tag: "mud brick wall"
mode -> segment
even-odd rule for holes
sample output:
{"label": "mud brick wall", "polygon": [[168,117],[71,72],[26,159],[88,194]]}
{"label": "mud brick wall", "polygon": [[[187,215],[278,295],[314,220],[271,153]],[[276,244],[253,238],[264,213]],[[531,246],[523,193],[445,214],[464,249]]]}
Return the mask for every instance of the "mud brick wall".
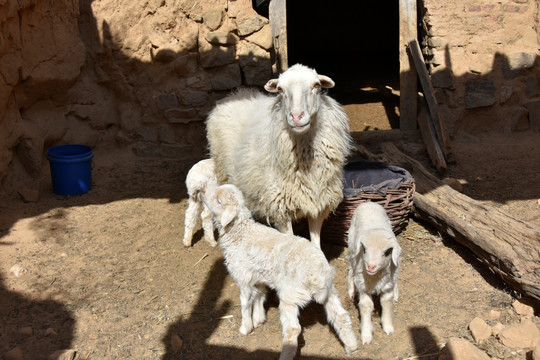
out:
{"label": "mud brick wall", "polygon": [[428,63],[440,108],[451,135],[459,135],[461,131],[474,134],[484,131],[499,131],[509,133],[520,131],[540,131],[540,99],[539,95],[540,63],[538,55],[540,46],[539,3],[535,0],[504,0],[499,2],[462,0],[451,1],[443,0],[425,0],[419,4],[420,23],[421,31],[420,37],[424,55]]}

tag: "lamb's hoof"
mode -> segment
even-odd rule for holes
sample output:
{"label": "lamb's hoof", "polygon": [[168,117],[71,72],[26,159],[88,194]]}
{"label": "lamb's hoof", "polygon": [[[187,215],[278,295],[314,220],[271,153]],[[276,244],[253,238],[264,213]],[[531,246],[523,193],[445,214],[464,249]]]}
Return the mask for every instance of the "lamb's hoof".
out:
{"label": "lamb's hoof", "polygon": [[191,245],[192,245],[190,241],[189,242],[184,240],[183,242],[183,246],[186,247],[191,247]]}
{"label": "lamb's hoof", "polygon": [[393,325],[385,325],[387,326],[383,326],[383,332],[384,332],[388,335],[394,333],[394,329]]}
{"label": "lamb's hoof", "polygon": [[372,342],[373,338],[372,334],[362,334],[361,337],[362,342],[365,346],[365,344],[370,344]]}
{"label": "lamb's hoof", "polygon": [[252,330],[253,329],[248,329],[243,325],[242,325],[239,330],[242,335],[248,335]]}

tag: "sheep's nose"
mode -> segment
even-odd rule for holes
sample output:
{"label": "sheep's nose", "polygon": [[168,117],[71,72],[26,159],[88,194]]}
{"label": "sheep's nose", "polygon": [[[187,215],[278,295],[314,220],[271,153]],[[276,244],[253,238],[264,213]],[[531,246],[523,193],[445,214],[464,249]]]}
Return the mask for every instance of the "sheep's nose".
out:
{"label": "sheep's nose", "polygon": [[367,270],[371,272],[375,271],[376,267],[376,265],[368,265],[367,268]]}
{"label": "sheep's nose", "polygon": [[299,122],[305,114],[303,110],[301,113],[295,113],[291,112],[290,115],[292,117],[293,121],[295,124]]}

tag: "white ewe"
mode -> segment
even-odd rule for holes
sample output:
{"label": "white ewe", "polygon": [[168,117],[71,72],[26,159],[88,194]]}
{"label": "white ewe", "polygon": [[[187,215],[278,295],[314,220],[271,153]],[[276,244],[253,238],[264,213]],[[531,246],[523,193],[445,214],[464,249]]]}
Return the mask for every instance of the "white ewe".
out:
{"label": "white ewe", "polygon": [[332,88],[335,84],[329,77],[320,75],[314,70],[302,65],[294,65],[276,79],[268,81],[264,89],[278,96],[266,95],[255,89],[243,89],[222,100],[210,113],[206,124],[210,153],[215,162],[218,182],[235,184],[244,194],[247,206],[257,218],[264,219],[282,232],[292,234],[292,221],[307,217],[311,241],[320,249],[320,232],[323,221],[339,204],[343,197],[342,187],[343,167],[351,148],[352,141],[350,136],[348,119],[341,106],[334,100],[320,91],[324,88]]}
{"label": "white ewe", "polygon": [[359,294],[359,301],[358,305],[361,317],[361,339],[364,344],[371,342],[373,337],[372,313],[374,308],[372,295],[380,294],[381,307],[382,311],[381,320],[383,331],[387,334],[394,333],[392,304],[398,299],[398,290],[397,281],[399,269],[399,259],[401,252],[401,248],[393,232],[390,221],[385,210],[381,205],[371,202],[366,202],[359,205],[354,212],[351,222],[348,237],[348,294],[352,299],[355,294],[355,287]]}
{"label": "white ewe", "polygon": [[[200,201],[198,197],[200,191],[210,184],[217,185],[217,181],[215,176],[214,163],[212,159],[206,159],[198,162],[189,170],[185,181],[189,197],[188,201],[189,205],[185,213],[185,226],[183,243],[186,247],[191,246],[193,234],[200,212],[204,234],[204,238],[210,246],[215,247],[217,243],[214,238],[214,230],[211,213]],[[202,204],[202,213],[201,211]]]}
{"label": "white ewe", "polygon": [[213,214],[215,223],[220,235],[219,243],[224,253],[225,262],[229,272],[239,286],[242,317],[241,333],[245,335],[266,321],[264,306],[267,286],[275,290],[280,300],[279,308],[283,334],[283,346],[280,360],[293,359],[297,350],[298,337],[301,332],[301,327],[298,318],[300,310],[312,300],[324,305],[328,321],[332,325],[345,347],[347,354],[357,349],[357,341],[348,312],[343,308],[333,283],[334,269],[330,266],[323,253],[306,239],[283,233],[254,221],[249,210],[244,204],[243,195],[236,186],[227,184],[217,187],[209,187],[201,192],[200,197]]}

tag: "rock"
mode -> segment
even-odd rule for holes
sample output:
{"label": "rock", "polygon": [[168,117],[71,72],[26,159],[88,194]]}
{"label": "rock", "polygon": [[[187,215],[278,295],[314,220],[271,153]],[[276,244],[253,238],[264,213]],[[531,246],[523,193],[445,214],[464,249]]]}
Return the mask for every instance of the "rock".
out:
{"label": "rock", "polygon": [[259,46],[266,50],[270,50],[273,46],[273,38],[271,29],[271,25],[265,25],[262,29],[245,38],[246,40]]}
{"label": "rock", "polygon": [[26,337],[31,337],[34,335],[34,331],[32,327],[23,327],[19,329],[18,333],[23,336]]}
{"label": "rock", "polygon": [[539,92],[538,82],[535,75],[530,75],[525,78],[524,82],[526,86],[526,92],[527,96],[531,98],[536,96],[540,93]]}
{"label": "rock", "polygon": [[4,359],[7,360],[23,360],[23,352],[18,346],[8,351],[4,354]]}
{"label": "rock", "polygon": [[493,320],[497,319],[501,316],[501,312],[497,310],[490,310],[490,311],[488,315],[491,320]]}
{"label": "rock", "polygon": [[177,334],[173,334],[171,337],[170,341],[171,347],[174,353],[178,352],[182,347],[183,346],[183,342],[182,340]]}
{"label": "rock", "polygon": [[509,117],[509,121],[510,123],[505,130],[509,133],[517,131],[524,131],[529,129],[529,123],[528,112],[526,108],[521,106],[516,108],[512,109],[512,113]]}
{"label": "rock", "polygon": [[211,82],[213,90],[229,90],[241,86],[241,73],[240,68],[238,64],[231,64],[223,67],[218,68],[214,69],[210,72],[211,76]]}
{"label": "rock", "polygon": [[540,342],[537,342],[534,347],[531,355],[532,359],[533,360],[540,360]]}
{"label": "rock", "polygon": [[237,20],[237,27],[238,35],[242,36],[246,36],[260,30],[264,25],[268,23],[268,19],[258,15],[249,16]]}
{"label": "rock", "polygon": [[466,84],[465,95],[465,104],[467,109],[490,106],[494,104],[496,100],[495,93],[495,87],[493,81],[470,81]]}
{"label": "rock", "polygon": [[228,32],[211,32],[206,35],[205,38],[209,43],[216,45],[224,45],[224,46],[237,44],[239,41],[239,37],[236,35],[232,33]]}
{"label": "rock", "polygon": [[540,131],[540,101],[534,101],[525,104],[523,105],[527,108],[529,112],[529,118],[530,128],[535,131]]}
{"label": "rock", "polygon": [[454,178],[444,178],[442,181],[442,182],[450,187],[455,190],[461,193],[463,192],[463,187],[459,180],[458,180]]}
{"label": "rock", "polygon": [[504,329],[504,325],[502,323],[498,322],[496,324],[491,327],[492,331],[492,335],[495,336],[496,336]]}
{"label": "rock", "polygon": [[31,177],[36,178],[41,174],[41,157],[43,149],[43,143],[42,139],[24,138],[20,140],[15,149],[17,156],[27,172]]}
{"label": "rock", "polygon": [[138,141],[136,144],[135,149],[137,156],[146,157],[155,157],[159,156],[159,147],[154,143],[142,141]]}
{"label": "rock", "polygon": [[512,77],[517,72],[533,67],[536,59],[536,54],[531,52],[532,53],[524,52],[514,52],[516,53],[511,53],[506,56],[507,61],[505,65],[505,77]]}
{"label": "rock", "polygon": [[58,350],[48,356],[47,360],[74,360],[76,359],[78,354],[76,350],[68,349],[64,349],[66,350]]}
{"label": "rock", "polygon": [[17,191],[24,201],[25,202],[31,203],[35,203],[39,202],[40,197],[40,193],[38,190],[27,188],[29,187],[23,187],[17,190]]}
{"label": "rock", "polygon": [[178,123],[182,123],[186,124],[190,122],[198,120],[198,112],[194,109],[187,109],[176,108],[172,109],[169,109],[164,112],[164,115],[168,122],[174,124]]}
{"label": "rock", "polygon": [[54,336],[58,335],[58,331],[57,333],[56,329],[52,328],[47,328],[45,331],[45,336]]}
{"label": "rock", "polygon": [[209,99],[208,93],[206,91],[192,90],[184,90],[177,93],[180,104],[191,107],[194,106],[199,106],[203,105],[207,103]]}
{"label": "rock", "polygon": [[531,320],[526,318],[522,318],[521,323],[517,324],[511,325],[503,329],[499,334],[499,339],[502,344],[509,347],[518,348],[530,348],[534,346],[536,342],[540,340],[540,331],[537,327]]}
{"label": "rock", "polygon": [[489,360],[490,357],[472,344],[468,340],[456,338],[452,338],[448,340],[438,359],[439,360]]}
{"label": "rock", "polygon": [[178,104],[178,99],[174,93],[171,93],[167,94],[161,94],[157,96],[157,105],[160,110],[164,110],[176,107]]}
{"label": "rock", "polygon": [[27,269],[23,266],[19,264],[14,264],[8,271],[16,277],[18,277],[22,275],[22,273],[27,272]]}
{"label": "rock", "polygon": [[222,9],[220,8],[213,8],[215,9],[210,9],[202,13],[202,19],[204,24],[212,31],[218,29],[221,25],[223,21],[224,13]]}
{"label": "rock", "polygon": [[469,329],[474,339],[477,343],[481,343],[482,341],[486,340],[491,336],[492,330],[490,326],[482,319],[478,317],[477,317],[473,319],[469,325]]}
{"label": "rock", "polygon": [[526,304],[519,300],[515,300],[512,305],[512,306],[517,314],[523,316],[527,318],[530,318],[534,317],[534,310],[531,306]]}

